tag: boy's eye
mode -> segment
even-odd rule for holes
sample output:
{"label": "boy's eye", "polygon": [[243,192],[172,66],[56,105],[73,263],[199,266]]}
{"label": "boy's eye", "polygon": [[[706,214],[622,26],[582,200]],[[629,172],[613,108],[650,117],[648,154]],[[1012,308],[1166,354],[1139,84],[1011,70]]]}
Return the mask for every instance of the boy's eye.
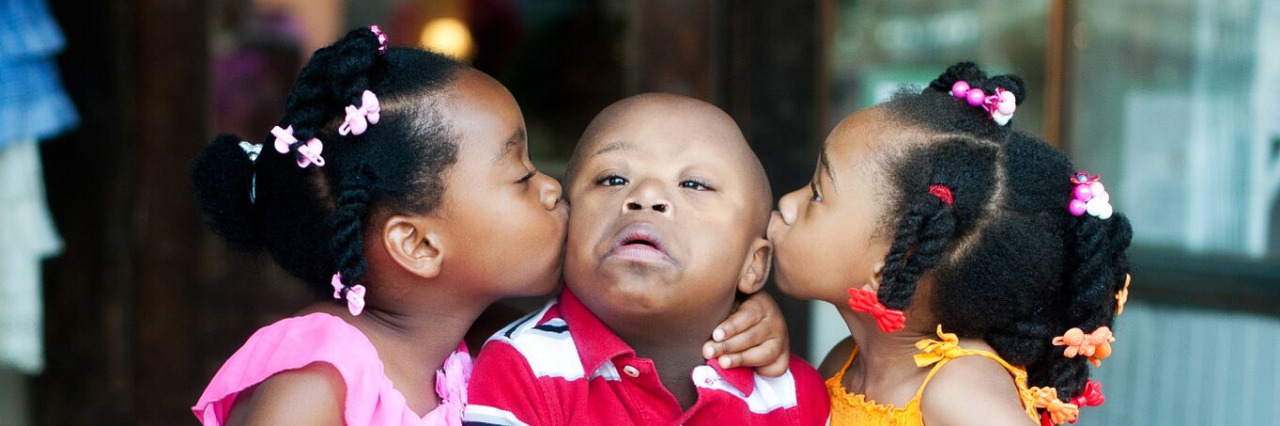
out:
{"label": "boy's eye", "polygon": [[701,191],[711,190],[711,187],[699,181],[695,180],[686,180],[681,182],[679,186],[683,188],[691,189]]}
{"label": "boy's eye", "polygon": [[616,186],[625,185],[629,182],[626,179],[618,176],[608,176],[599,180],[597,183],[604,186]]}
{"label": "boy's eye", "polygon": [[811,197],[811,201],[818,202],[816,201],[821,201],[821,196],[818,191],[816,187],[816,183],[812,182],[811,181],[810,185],[812,193]]}

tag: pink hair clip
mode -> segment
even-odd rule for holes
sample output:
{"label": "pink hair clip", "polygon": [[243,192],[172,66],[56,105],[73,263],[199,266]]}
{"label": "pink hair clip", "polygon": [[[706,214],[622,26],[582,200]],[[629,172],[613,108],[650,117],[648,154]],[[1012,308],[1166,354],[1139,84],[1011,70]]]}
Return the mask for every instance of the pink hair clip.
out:
{"label": "pink hair clip", "polygon": [[1104,220],[1109,219],[1113,213],[1113,208],[1109,201],[1109,194],[1101,182],[1100,176],[1081,171],[1072,176],[1071,181],[1075,186],[1072,193],[1073,197],[1069,204],[1068,209],[1071,214],[1078,217],[1086,213]]}
{"label": "pink hair clip", "polygon": [[334,274],[331,279],[331,284],[334,289],[333,298],[341,300],[345,297],[349,311],[353,315],[357,316],[360,315],[365,305],[365,299],[366,289],[363,285],[346,286],[342,281],[341,272]]}
{"label": "pink hair clip", "polygon": [[277,126],[270,131],[275,136],[274,143],[275,149],[282,154],[288,153],[291,149],[297,152],[297,163],[299,167],[305,168],[312,164],[322,168],[325,164],[325,160],[321,155],[323,148],[323,144],[318,138],[313,138],[304,143],[299,143],[293,134],[292,126],[283,129]]}
{"label": "pink hair clip", "polygon": [[369,90],[365,90],[362,95],[361,106],[349,105],[345,108],[346,114],[344,122],[340,125],[338,130],[339,134],[344,136],[349,134],[360,135],[364,133],[369,125],[378,123],[380,116],[380,104],[375,94]]}
{"label": "pink hair clip", "polygon": [[1003,126],[1007,124],[1016,110],[1016,97],[1013,93],[1002,88],[997,88],[995,94],[988,96],[982,89],[972,87],[965,81],[961,80],[954,82],[950,93],[957,98],[965,99],[970,106],[981,107],[988,112],[993,120],[999,125]]}
{"label": "pink hair clip", "polygon": [[376,37],[378,41],[379,45],[378,50],[379,53],[385,53],[387,49],[388,43],[387,36],[383,33],[378,25],[371,25],[369,29]]}

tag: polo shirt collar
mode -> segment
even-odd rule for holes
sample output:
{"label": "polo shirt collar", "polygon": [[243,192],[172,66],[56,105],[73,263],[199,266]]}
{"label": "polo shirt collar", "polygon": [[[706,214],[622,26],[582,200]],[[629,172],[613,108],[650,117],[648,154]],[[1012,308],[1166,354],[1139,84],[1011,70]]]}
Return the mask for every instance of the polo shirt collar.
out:
{"label": "polo shirt collar", "polygon": [[[614,333],[574,295],[567,285],[563,285],[559,303],[559,308],[562,316],[570,328],[584,371],[588,376],[599,369],[604,363],[622,355],[635,355],[635,350]],[[708,360],[707,365],[714,369],[721,378],[748,397],[753,393],[755,386],[755,375],[753,369],[746,367],[722,369],[716,359]]]}

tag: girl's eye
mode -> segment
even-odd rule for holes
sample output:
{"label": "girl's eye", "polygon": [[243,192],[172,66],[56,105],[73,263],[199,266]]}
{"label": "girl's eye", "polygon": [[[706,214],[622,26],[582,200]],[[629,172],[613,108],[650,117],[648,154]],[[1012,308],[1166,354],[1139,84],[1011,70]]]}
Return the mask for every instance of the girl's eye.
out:
{"label": "girl's eye", "polygon": [[531,180],[531,178],[535,176],[537,172],[536,169],[535,171],[531,171],[529,172],[517,181],[517,183],[526,183]]}
{"label": "girl's eye", "polygon": [[705,184],[699,181],[695,180],[686,180],[681,182],[679,186],[682,188],[693,189],[693,190],[702,191],[711,190],[712,188]]}
{"label": "girl's eye", "polygon": [[608,176],[599,180],[597,183],[604,186],[616,186],[625,185],[629,182],[626,179],[618,176]]}
{"label": "girl's eye", "polygon": [[816,183],[812,182],[811,181],[810,185],[812,193],[811,197],[811,201],[816,202],[821,201],[822,198],[818,191],[816,187]]}

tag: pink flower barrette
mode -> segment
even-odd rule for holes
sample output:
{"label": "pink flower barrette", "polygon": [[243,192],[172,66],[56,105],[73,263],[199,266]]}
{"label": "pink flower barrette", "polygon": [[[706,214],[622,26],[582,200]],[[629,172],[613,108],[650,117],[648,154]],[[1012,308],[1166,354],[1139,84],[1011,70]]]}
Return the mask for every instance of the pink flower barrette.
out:
{"label": "pink flower barrette", "polygon": [[293,134],[292,126],[281,128],[277,126],[271,130],[271,134],[275,136],[274,143],[275,148],[279,153],[284,154],[288,153],[292,150],[297,152],[296,160],[299,167],[305,168],[312,164],[322,168],[325,164],[325,160],[321,155],[323,148],[323,144],[318,138],[313,138],[304,143],[300,143]]}
{"label": "pink flower barrette", "polygon": [[346,299],[349,311],[352,315],[357,316],[361,314],[365,305],[366,288],[362,285],[347,286],[343,283],[341,273],[334,273],[331,279],[331,285],[334,289],[333,298],[339,300]]}
{"label": "pink flower barrette", "polygon": [[1091,175],[1083,170],[1072,175],[1071,182],[1075,184],[1072,194],[1072,199],[1067,207],[1071,214],[1078,217],[1087,213],[1100,219],[1106,220],[1110,218],[1114,212],[1113,208],[1109,201],[1109,194],[1101,182],[1099,175]]}
{"label": "pink flower barrette", "polygon": [[376,124],[380,118],[380,104],[375,94],[368,90],[362,92],[361,101],[361,106],[349,105],[345,107],[346,115],[343,123],[339,126],[338,130],[339,134],[344,136],[349,134],[360,135],[366,131],[369,125]]}
{"label": "pink flower barrette", "polygon": [[388,46],[388,40],[387,36],[383,33],[378,25],[371,25],[369,29],[376,37],[379,44],[378,51],[380,53],[386,53]]}
{"label": "pink flower barrette", "polygon": [[997,88],[994,94],[988,96],[982,89],[973,87],[966,81],[961,80],[954,83],[951,89],[951,93],[954,97],[964,99],[970,106],[980,107],[989,112],[990,116],[998,125],[1003,126],[1007,124],[1016,110],[1016,97],[1013,93],[1002,88]]}

